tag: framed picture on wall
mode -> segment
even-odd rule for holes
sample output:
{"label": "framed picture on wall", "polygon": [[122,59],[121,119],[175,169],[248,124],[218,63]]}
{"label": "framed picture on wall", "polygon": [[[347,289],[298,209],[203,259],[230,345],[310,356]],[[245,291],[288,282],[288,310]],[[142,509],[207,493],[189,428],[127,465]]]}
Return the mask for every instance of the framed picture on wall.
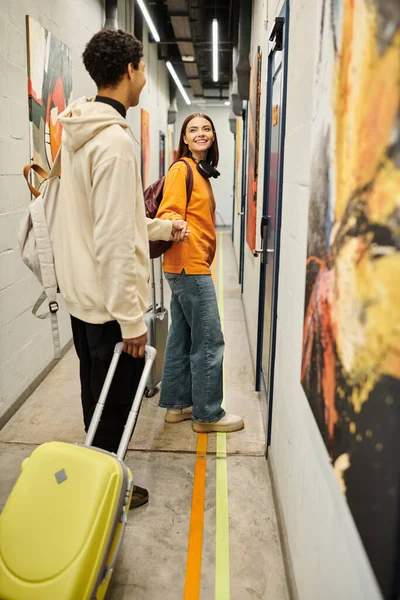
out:
{"label": "framed picture on wall", "polygon": [[141,173],[143,188],[146,189],[150,183],[149,176],[150,178],[150,116],[149,112],[144,109],[141,109]]}
{"label": "framed picture on wall", "polygon": [[240,182],[240,170],[242,150],[242,141],[243,119],[242,117],[236,117],[236,145],[235,168],[235,214],[237,215],[240,211],[241,192],[239,184]]}
{"label": "framed picture on wall", "polygon": [[302,385],[329,453],[338,483],[344,495],[385,599],[400,598],[400,214],[399,201],[400,179],[400,3],[391,2],[391,11],[386,10],[387,3],[364,0],[344,0],[339,3],[326,0],[323,4],[319,34],[319,58],[315,75],[314,128],[308,234],[302,368],[301,377]]}
{"label": "framed picture on wall", "polygon": [[159,174],[160,178],[164,176],[165,174],[165,161],[166,157],[165,153],[166,149],[166,138],[165,134],[161,131],[160,130],[159,139]]}
{"label": "framed picture on wall", "polygon": [[30,123],[30,149],[32,162],[40,164],[46,171],[50,170],[61,143],[62,128],[58,120],[58,115],[65,110],[71,99],[72,93],[72,62],[70,49],[50,32],[29,16],[26,16],[28,83],[29,117]]}
{"label": "framed picture on wall", "polygon": [[246,241],[252,252],[255,250],[256,234],[257,200],[258,165],[259,161],[260,106],[261,92],[261,79],[262,61],[261,48],[257,47],[257,52],[251,72],[249,114],[249,122],[248,129],[249,133],[248,146],[248,177],[247,210]]}

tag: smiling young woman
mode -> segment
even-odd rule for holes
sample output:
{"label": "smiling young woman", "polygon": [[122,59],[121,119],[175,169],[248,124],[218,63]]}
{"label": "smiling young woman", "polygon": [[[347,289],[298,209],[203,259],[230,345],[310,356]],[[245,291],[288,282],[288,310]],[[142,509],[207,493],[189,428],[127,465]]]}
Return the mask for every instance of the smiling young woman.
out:
{"label": "smiling young woman", "polygon": [[217,137],[214,126],[211,120],[208,116],[197,113],[186,118],[182,126],[178,154],[179,158],[184,157],[191,157],[198,161],[203,160],[207,160],[211,166],[217,167],[219,158],[219,154]]}
{"label": "smiling young woman", "polygon": [[[219,156],[217,136],[212,120],[204,114],[192,114],[184,121],[181,131],[177,162],[171,168],[166,176],[163,198],[157,216],[162,219],[186,219],[191,234],[185,243],[175,244],[165,253],[163,268],[172,293],[171,304],[171,323],[167,345],[159,406],[166,409],[165,422],[176,423],[193,418],[193,429],[197,432],[231,432],[243,429],[244,423],[242,417],[226,414],[222,407],[223,395],[223,379],[222,368],[224,345],[216,294],[210,270],[216,251],[216,234],[214,225],[215,201],[209,177],[218,177],[217,167]],[[192,194],[188,203],[186,193],[187,163],[192,168],[194,181]],[[179,161],[182,157],[188,162]]]}

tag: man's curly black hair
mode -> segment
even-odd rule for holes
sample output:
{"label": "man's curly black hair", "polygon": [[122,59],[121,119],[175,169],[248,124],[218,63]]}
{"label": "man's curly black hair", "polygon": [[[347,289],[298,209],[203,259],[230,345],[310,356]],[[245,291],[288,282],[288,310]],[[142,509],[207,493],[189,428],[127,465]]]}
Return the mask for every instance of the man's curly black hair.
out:
{"label": "man's curly black hair", "polygon": [[98,88],[115,87],[120,82],[127,70],[128,65],[131,63],[136,70],[143,55],[143,44],[132,35],[121,30],[104,29],[94,35],[87,45],[83,54],[83,62],[87,71],[96,84]]}

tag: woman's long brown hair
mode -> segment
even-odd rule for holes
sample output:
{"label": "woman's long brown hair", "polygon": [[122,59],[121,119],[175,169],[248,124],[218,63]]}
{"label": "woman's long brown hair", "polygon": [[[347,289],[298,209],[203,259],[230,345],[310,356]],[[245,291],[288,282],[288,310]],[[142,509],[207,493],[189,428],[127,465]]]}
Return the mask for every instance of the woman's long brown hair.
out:
{"label": "woman's long brown hair", "polygon": [[184,141],[184,137],[186,134],[186,130],[189,123],[193,118],[200,117],[206,119],[211,124],[212,130],[214,134],[214,141],[213,143],[207,152],[206,160],[214,167],[217,167],[219,159],[219,153],[217,136],[215,128],[213,122],[210,117],[204,114],[199,113],[195,113],[188,116],[184,121],[182,125],[178,150],[178,158],[189,157],[191,156],[191,152],[188,146]]}

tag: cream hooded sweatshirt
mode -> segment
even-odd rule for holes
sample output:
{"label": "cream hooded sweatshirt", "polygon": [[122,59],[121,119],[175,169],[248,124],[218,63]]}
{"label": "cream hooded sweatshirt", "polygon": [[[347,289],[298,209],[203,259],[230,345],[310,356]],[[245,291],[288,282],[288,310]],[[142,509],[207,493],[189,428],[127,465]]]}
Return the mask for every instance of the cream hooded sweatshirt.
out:
{"label": "cream hooded sweatshirt", "polygon": [[149,306],[149,239],[169,240],[171,233],[171,221],[152,220],[145,217],[141,179],[127,122],[114,108],[106,104],[82,98],[76,101],[61,114],[59,119],[64,129],[62,141],[60,193],[56,216],[53,245],[56,270],[60,290],[70,315],[89,323],[100,324],[113,320],[120,324],[123,338],[135,338],[146,332],[143,316]]}

